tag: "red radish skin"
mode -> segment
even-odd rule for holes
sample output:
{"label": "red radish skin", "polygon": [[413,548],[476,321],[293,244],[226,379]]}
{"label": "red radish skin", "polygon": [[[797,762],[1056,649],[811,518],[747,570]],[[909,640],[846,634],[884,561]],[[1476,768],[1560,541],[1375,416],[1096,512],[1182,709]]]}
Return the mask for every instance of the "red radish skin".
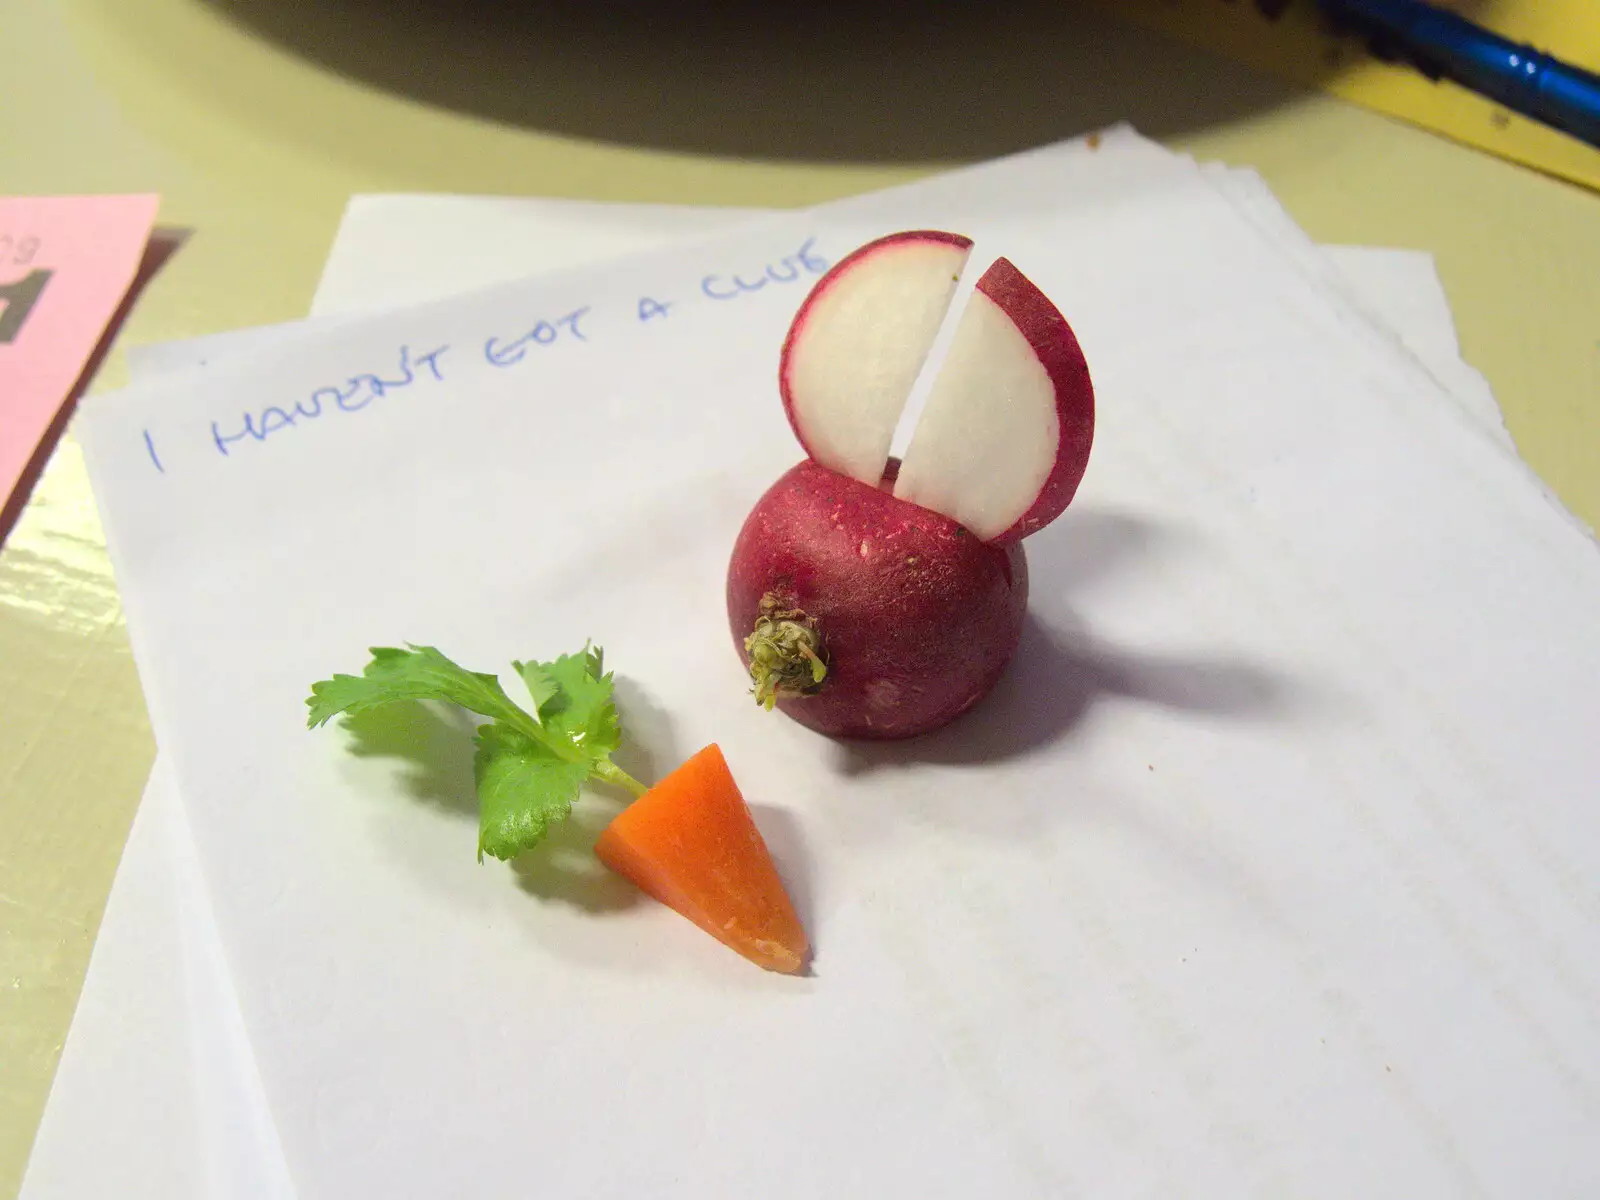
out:
{"label": "red radish skin", "polygon": [[763,614],[763,600],[800,613],[815,626],[827,673],[813,694],[780,694],[775,705],[791,718],[824,735],[841,738],[894,739],[913,737],[941,727],[977,704],[999,681],[1020,640],[1027,605],[1028,573],[1022,546],[985,544],[951,519],[893,497],[889,490],[899,463],[892,460],[878,489],[805,460],[786,472],[759,500],[744,523],[733,550],[727,583],[728,616],[736,646],[749,666],[745,642]]}
{"label": "red radish skin", "polygon": [[1060,439],[1054,465],[1033,504],[1010,528],[992,540],[996,545],[1019,541],[1054,521],[1070,504],[1084,476],[1091,453],[1095,423],[1094,392],[1089,369],[1075,334],[1055,305],[1006,258],[998,258],[979,280],[976,289],[989,297],[1012,319],[1029,343],[1055,386],[1060,422]]}

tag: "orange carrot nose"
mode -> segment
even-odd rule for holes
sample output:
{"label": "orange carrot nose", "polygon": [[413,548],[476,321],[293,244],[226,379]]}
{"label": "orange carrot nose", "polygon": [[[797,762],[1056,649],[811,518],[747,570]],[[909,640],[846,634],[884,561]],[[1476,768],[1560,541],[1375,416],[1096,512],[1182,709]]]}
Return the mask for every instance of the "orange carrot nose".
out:
{"label": "orange carrot nose", "polygon": [[617,816],[599,837],[594,849],[601,862],[762,968],[793,974],[803,969],[809,950],[807,935],[719,747],[713,743],[692,756]]}

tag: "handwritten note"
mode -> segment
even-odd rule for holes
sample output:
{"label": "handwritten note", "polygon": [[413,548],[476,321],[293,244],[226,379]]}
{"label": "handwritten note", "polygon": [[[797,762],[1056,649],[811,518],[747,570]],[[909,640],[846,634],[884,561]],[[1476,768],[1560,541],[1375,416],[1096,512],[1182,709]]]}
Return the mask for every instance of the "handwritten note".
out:
{"label": "handwritten note", "polygon": [[59,417],[137,276],[160,200],[155,195],[0,198],[0,512],[7,511],[42,444],[49,441]]}
{"label": "handwritten note", "polygon": [[444,336],[431,328],[428,335],[350,362],[342,372],[287,390],[275,402],[206,419],[186,413],[164,419],[163,428],[143,428],[138,433],[150,469],[165,475],[181,457],[170,452],[201,447],[230,460],[287,432],[365,411],[405,393],[421,400],[436,385],[461,382],[465,375],[531,371],[540,357],[585,345],[600,353],[639,326],[668,328],[699,308],[708,317],[761,295],[788,291],[794,304],[830,265],[815,234],[798,241],[786,230],[752,242],[743,254],[727,253],[726,267],[665,270],[649,292],[613,287],[595,295],[573,292],[591,302],[573,305],[569,300],[529,308],[521,301],[517,317],[493,316]]}

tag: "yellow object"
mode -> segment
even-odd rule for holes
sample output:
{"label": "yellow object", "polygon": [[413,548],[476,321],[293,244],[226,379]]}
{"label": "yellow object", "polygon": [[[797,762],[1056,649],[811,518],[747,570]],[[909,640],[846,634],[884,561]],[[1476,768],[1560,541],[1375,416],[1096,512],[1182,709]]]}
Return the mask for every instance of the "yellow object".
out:
{"label": "yellow object", "polygon": [[[886,44],[872,6],[836,6],[826,31],[806,25],[806,6],[738,6],[742,32],[699,30],[689,19],[619,20],[617,5],[291,4],[277,0],[33,0],[5,6],[9,57],[0,85],[0,193],[160,190],[163,220],[196,232],[148,290],[121,339],[129,345],[303,316],[346,199],[354,191],[440,190],[715,204],[801,205],[860,191],[1127,117],[1178,149],[1256,168],[1316,239],[1432,250],[1455,310],[1466,357],[1490,377],[1522,454],[1581,517],[1600,520],[1600,198],[1325,96],[1252,78],[1183,47],[1065,5],[945,5]],[[76,1000],[109,886],[154,750],[82,457],[68,438],[0,555],[0,1199],[14,1196]],[[127,378],[114,352],[96,386],[103,390]],[[1195,0],[1222,21],[1224,0]]]}
{"label": "yellow object", "polygon": [[[1358,39],[1331,35],[1310,0],[1295,0],[1278,20],[1268,20],[1249,0],[1095,0],[1098,6],[1145,27],[1170,34],[1253,67],[1400,118],[1492,153],[1600,191],[1600,151],[1449,82],[1434,82],[1411,67],[1375,60]],[[1600,73],[1600,7],[1591,0],[1460,0],[1443,4],[1502,35]]]}

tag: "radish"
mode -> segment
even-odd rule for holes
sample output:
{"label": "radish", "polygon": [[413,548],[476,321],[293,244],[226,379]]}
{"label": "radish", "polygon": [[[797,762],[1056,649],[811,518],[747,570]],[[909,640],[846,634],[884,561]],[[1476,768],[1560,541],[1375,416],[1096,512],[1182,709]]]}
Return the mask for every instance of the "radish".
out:
{"label": "radish", "polygon": [[735,541],[727,578],[727,616],[760,702],[829,737],[908,738],[942,726],[977,704],[998,682],[1017,647],[1027,604],[1028,571],[1021,541],[1063,513],[1083,478],[1094,436],[1094,399],[1089,371],[1071,327],[1044,294],[1002,257],[983,275],[957,326],[901,464],[887,456],[894,429],[947,311],[971,242],[957,235],[917,230],[870,243],[832,267],[801,306],[785,340],[779,384],[788,418],[808,457],[783,475],[756,503]]}
{"label": "radish", "polygon": [[1020,543],[1004,547],[983,543],[950,518],[892,496],[894,463],[876,489],[807,459],[784,474],[755,505],[735,543],[727,591],[730,624],[750,660],[758,698],[820,733],[843,737],[896,738],[922,733],[952,720],[986,695],[1002,675],[1020,636],[1027,603],[1028,571]]}

